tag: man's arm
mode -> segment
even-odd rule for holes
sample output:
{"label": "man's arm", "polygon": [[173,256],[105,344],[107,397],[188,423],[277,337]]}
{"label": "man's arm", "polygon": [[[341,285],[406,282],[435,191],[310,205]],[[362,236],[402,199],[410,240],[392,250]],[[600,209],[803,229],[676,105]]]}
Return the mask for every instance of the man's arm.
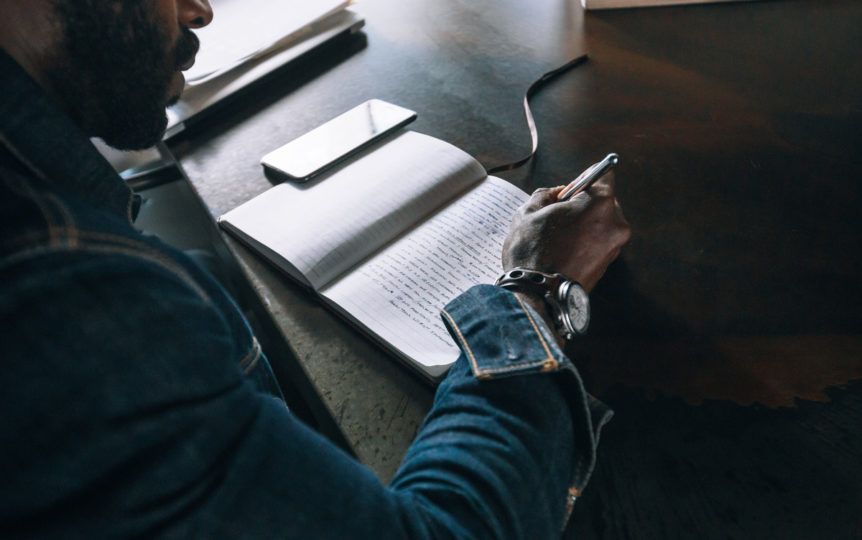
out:
{"label": "man's arm", "polygon": [[[207,302],[167,275],[143,270],[125,259],[81,258],[76,263],[65,258],[65,268],[51,286],[22,292],[19,303],[0,317],[15,341],[7,343],[6,391],[0,403],[7,426],[2,435],[3,456],[0,525],[12,535],[50,537],[171,536],[191,538],[437,538],[542,537],[558,533],[565,516],[565,498],[575,462],[573,422],[556,378],[536,372],[482,383],[473,374],[473,364],[465,352],[442,384],[434,408],[391,487],[384,486],[370,470],[303,425],[277,400],[256,390],[240,371],[230,328]],[[512,293],[486,285],[463,295],[448,308],[483,370],[493,361],[523,360],[546,352],[537,333],[526,339],[516,330],[506,346],[469,327],[474,323],[531,324]],[[36,260],[33,268],[53,261]]]}
{"label": "man's arm", "polygon": [[[444,316],[463,353],[440,388],[431,411],[391,485],[383,486],[371,471],[298,422],[280,402],[257,392],[238,368],[231,330],[218,310],[169,275],[118,260],[83,257],[79,260],[38,260],[20,275],[48,266],[62,270],[49,287],[24,291],[2,311],[4,328],[15,340],[7,345],[10,360],[3,377],[10,383],[2,403],[5,418],[15,419],[3,436],[4,529],[48,536],[126,536],[351,538],[517,537],[557,537],[565,521],[568,503],[586,483],[594,457],[596,435],[605,415],[585,393],[572,364],[562,354],[538,310],[530,310],[511,293],[490,285],[473,288],[448,305]],[[521,215],[534,225],[567,210],[566,204],[535,205],[538,193]],[[523,224],[515,224],[519,241],[539,245],[549,231],[521,234]],[[538,260],[541,269],[567,272]]]}

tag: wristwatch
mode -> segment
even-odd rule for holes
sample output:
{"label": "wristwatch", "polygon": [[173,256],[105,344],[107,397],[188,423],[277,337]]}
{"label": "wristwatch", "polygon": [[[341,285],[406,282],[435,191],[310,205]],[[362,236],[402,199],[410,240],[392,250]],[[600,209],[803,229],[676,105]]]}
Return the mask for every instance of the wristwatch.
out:
{"label": "wristwatch", "polygon": [[535,295],[543,299],[548,306],[554,322],[560,335],[569,340],[576,336],[585,334],[589,323],[590,315],[589,298],[582,286],[560,274],[551,274],[524,268],[515,268],[505,273],[494,284],[513,291]]}

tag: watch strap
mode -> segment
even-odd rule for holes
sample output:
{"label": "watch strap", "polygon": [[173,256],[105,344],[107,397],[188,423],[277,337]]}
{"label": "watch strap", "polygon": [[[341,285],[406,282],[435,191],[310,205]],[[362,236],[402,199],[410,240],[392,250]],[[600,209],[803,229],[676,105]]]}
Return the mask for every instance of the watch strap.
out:
{"label": "watch strap", "polygon": [[567,290],[572,287],[577,287],[582,290],[579,284],[558,273],[551,274],[536,270],[519,267],[508,271],[498,278],[494,284],[512,291],[537,296],[546,304],[558,333],[566,339],[571,339],[576,335],[583,334],[586,327],[577,328],[572,324],[571,315],[565,311],[564,305]]}
{"label": "watch strap", "polygon": [[560,285],[566,278],[560,274],[551,274],[524,268],[515,268],[505,273],[496,280],[495,285],[511,290],[526,293],[537,294],[540,298],[544,298],[549,294],[553,295]]}

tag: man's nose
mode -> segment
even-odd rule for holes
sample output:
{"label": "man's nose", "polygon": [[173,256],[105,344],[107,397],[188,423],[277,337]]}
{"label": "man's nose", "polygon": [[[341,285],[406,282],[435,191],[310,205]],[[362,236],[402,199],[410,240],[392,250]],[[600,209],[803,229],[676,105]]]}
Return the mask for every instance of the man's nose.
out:
{"label": "man's nose", "polygon": [[178,17],[181,25],[192,29],[206,26],[212,21],[213,13],[209,0],[178,0]]}

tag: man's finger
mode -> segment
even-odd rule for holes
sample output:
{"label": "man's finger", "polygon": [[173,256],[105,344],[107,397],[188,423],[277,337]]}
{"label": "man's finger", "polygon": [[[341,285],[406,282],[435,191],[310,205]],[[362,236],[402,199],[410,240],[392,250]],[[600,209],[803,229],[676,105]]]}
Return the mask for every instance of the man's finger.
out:
{"label": "man's finger", "polygon": [[611,197],[614,195],[615,179],[614,171],[608,171],[592,184],[587,190],[590,195],[596,197],[605,197],[603,196]]}
{"label": "man's finger", "polygon": [[540,188],[534,191],[530,199],[524,206],[524,210],[530,212],[538,210],[557,201],[558,194],[565,186],[555,186],[557,187],[545,188]]}

